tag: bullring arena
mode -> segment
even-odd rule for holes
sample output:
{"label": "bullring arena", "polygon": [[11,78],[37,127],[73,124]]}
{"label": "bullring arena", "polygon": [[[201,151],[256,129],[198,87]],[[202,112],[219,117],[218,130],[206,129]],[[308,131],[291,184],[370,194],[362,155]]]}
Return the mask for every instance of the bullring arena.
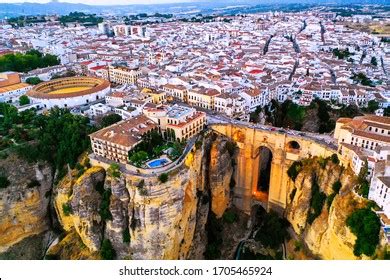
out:
{"label": "bullring arena", "polygon": [[93,77],[69,77],[67,78],[63,78],[41,83],[32,88],[27,94],[34,103],[42,103],[45,108],[50,108],[57,106],[62,108],[67,107],[73,107],[78,106],[92,102],[105,97],[106,95],[110,93],[110,83],[106,80]]}

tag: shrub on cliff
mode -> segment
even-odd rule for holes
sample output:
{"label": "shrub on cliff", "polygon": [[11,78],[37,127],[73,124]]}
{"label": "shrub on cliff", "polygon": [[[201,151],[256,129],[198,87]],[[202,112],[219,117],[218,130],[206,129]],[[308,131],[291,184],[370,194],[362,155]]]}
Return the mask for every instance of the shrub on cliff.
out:
{"label": "shrub on cliff", "polygon": [[166,173],[162,173],[158,178],[161,183],[164,183],[168,181],[168,174]]}
{"label": "shrub on cliff", "polygon": [[123,242],[125,243],[129,243],[131,238],[130,235],[129,228],[127,227],[123,230],[122,234]]}
{"label": "shrub on cliff", "polygon": [[102,201],[100,207],[99,213],[101,217],[104,221],[113,219],[111,213],[109,209],[111,193],[111,190],[109,189],[106,190],[104,190],[102,197]]}
{"label": "shrub on cliff", "polygon": [[71,205],[67,203],[63,203],[62,205],[62,209],[65,216],[70,216],[68,215],[72,214],[72,210]]}
{"label": "shrub on cliff", "polygon": [[308,224],[312,224],[317,217],[321,214],[323,206],[327,197],[325,193],[321,192],[318,184],[315,180],[312,185],[312,188],[311,192],[312,196],[310,202],[310,207],[307,219]]}
{"label": "shrub on cliff", "polygon": [[342,186],[341,182],[339,180],[335,182],[334,182],[332,186],[332,189],[334,193],[338,194]]}
{"label": "shrub on cliff", "polygon": [[8,181],[7,177],[0,175],[0,189],[3,188],[7,188],[10,184],[9,179]]}
{"label": "shrub on cliff", "polygon": [[104,239],[102,243],[102,245],[100,251],[100,255],[103,260],[111,260],[115,259],[116,253],[109,239]]}
{"label": "shrub on cliff", "polygon": [[118,164],[114,163],[112,163],[107,170],[107,173],[111,176],[115,178],[119,178],[121,174],[120,171],[120,166]]}
{"label": "shrub on cliff", "polygon": [[295,181],[296,178],[302,169],[302,162],[300,161],[296,161],[294,162],[293,162],[287,171],[287,173],[289,177],[292,181]]}
{"label": "shrub on cliff", "polygon": [[331,159],[334,164],[339,164],[340,162],[339,158],[338,158],[337,154],[333,153],[335,154],[332,154]]}
{"label": "shrub on cliff", "polygon": [[372,256],[375,252],[377,246],[379,242],[379,236],[381,224],[378,216],[372,211],[368,208],[363,208],[355,211],[347,218],[346,223],[347,225],[356,236],[357,238],[354,247],[354,254],[357,256],[364,254],[368,256]]}

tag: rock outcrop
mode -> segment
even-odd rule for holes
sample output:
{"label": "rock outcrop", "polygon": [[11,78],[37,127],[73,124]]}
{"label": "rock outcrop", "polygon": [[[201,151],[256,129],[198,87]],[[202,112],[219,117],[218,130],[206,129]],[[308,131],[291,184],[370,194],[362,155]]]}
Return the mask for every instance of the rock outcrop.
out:
{"label": "rock outcrop", "polygon": [[[329,161],[327,162],[326,166],[321,167],[316,158],[303,161],[303,169],[298,175],[295,182],[290,182],[290,199],[287,210],[287,217],[291,224],[294,231],[305,243],[312,253],[322,259],[358,259],[353,253],[354,244],[356,237],[349,229],[346,225],[346,219],[355,209],[364,207],[367,201],[354,193],[353,189],[355,182],[355,177],[351,171]],[[312,195],[312,188],[315,181],[317,182],[321,192],[325,193],[328,197],[333,193],[332,186],[337,180],[341,183],[342,187],[339,192],[335,197],[329,209],[325,203],[319,216],[313,221],[311,225],[308,222],[308,217]]]}
{"label": "rock outcrop", "polygon": [[230,142],[222,138],[218,138],[212,143],[210,153],[210,157],[209,178],[211,194],[211,210],[213,211],[217,218],[220,218],[229,206],[230,200],[230,188],[231,178],[233,173],[232,158],[229,153],[228,146]]}
{"label": "rock outcrop", "polygon": [[10,154],[7,159],[0,160],[0,169],[1,175],[7,178],[9,185],[5,188],[0,188],[0,252],[4,252],[13,245],[26,238],[42,233],[50,229],[50,221],[48,213],[48,208],[50,200],[50,192],[52,185],[52,170],[48,165],[40,163],[32,164],[25,161],[13,154]]}
{"label": "rock outcrop", "polygon": [[55,201],[55,206],[60,222],[66,232],[74,230],[78,233],[84,245],[88,247],[91,252],[99,251],[103,236],[103,224],[99,212],[101,201],[101,195],[98,191],[99,185],[103,185],[105,177],[105,172],[103,168],[99,167],[91,167],[81,177],[76,180],[73,179],[72,175],[67,175],[57,187]]}
{"label": "rock outcrop", "polygon": [[[88,169],[79,179],[75,180],[65,177],[57,187],[55,203],[59,219],[64,229],[72,234],[77,232],[82,242],[92,252],[98,251],[103,238],[109,239],[119,259],[185,259],[196,254],[198,258],[202,258],[206,243],[204,230],[210,206],[217,216],[221,216],[230,203],[229,192],[230,181],[233,171],[232,160],[226,145],[227,141],[217,136],[212,144],[209,136],[203,144],[189,152],[182,163],[168,172],[168,180],[162,183],[158,176],[148,175],[122,174],[118,177],[114,177],[109,171],[105,176],[103,169],[96,167]],[[96,185],[104,181],[104,190],[111,190],[111,195],[109,201],[110,218],[103,222],[99,215],[99,210],[101,198],[96,189]],[[70,213],[64,213],[63,205],[71,206]],[[196,239],[200,243],[194,242],[195,230],[197,228]],[[125,240],[125,233],[129,234],[129,240]],[[55,249],[60,252],[61,243]],[[196,247],[198,252],[193,253]],[[205,199],[211,195],[211,199]]]}

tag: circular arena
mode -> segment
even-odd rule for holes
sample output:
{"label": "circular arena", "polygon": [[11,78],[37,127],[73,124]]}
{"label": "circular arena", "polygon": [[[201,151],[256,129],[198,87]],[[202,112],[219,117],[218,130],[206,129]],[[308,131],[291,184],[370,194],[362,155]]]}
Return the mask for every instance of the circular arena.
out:
{"label": "circular arena", "polygon": [[103,79],[92,77],[69,77],[67,78],[61,78],[41,83],[33,87],[27,94],[30,99],[35,103],[41,103],[43,108],[50,108],[57,106],[62,108],[67,107],[73,107],[78,106],[92,102],[105,97],[110,91],[110,83]]}

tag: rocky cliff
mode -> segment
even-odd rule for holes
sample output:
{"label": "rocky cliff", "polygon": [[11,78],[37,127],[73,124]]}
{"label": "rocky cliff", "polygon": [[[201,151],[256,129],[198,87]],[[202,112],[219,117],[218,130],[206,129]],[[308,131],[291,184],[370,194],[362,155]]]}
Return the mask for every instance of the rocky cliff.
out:
{"label": "rocky cliff", "polygon": [[[367,201],[354,193],[353,188],[356,183],[356,179],[353,173],[349,169],[345,169],[341,166],[332,162],[331,160],[324,162],[324,159],[314,158],[302,161],[303,165],[301,170],[295,180],[289,182],[290,192],[287,211],[287,218],[290,222],[295,233],[307,246],[311,253],[322,259],[357,259],[353,252],[356,237],[346,225],[346,219],[355,209],[362,208],[366,205]],[[326,197],[322,210],[310,225],[309,218],[313,195],[314,183],[319,187],[318,193],[323,193]],[[341,189],[334,195],[333,185],[341,183]],[[331,196],[335,196],[332,202],[328,202]]]}
{"label": "rocky cliff", "polygon": [[[206,140],[191,151],[180,165],[168,172],[168,178],[165,183],[155,175],[137,175],[124,172],[116,176],[98,167],[89,168],[78,178],[74,178],[76,172],[72,172],[62,180],[56,188],[55,207],[61,224],[64,230],[73,236],[75,231],[85,246],[89,249],[91,253],[99,251],[102,240],[106,239],[110,240],[118,258],[137,259],[186,259],[191,254],[201,258],[204,251],[194,244],[194,238],[199,240],[199,244],[204,243],[205,236],[200,238],[206,224],[209,208],[220,218],[230,203],[230,183],[233,170],[231,157],[227,148],[227,140],[214,135]],[[105,191],[110,190],[108,214],[109,218],[103,221],[101,215],[102,198],[97,189],[101,183]],[[55,250],[60,251],[61,244],[57,244]],[[129,237],[127,241],[124,236],[128,231]],[[81,256],[80,252],[74,254],[74,256]]]}
{"label": "rocky cliff", "polygon": [[[91,167],[84,157],[76,169],[72,170],[57,184],[53,186],[51,168],[42,164],[30,164],[14,156],[0,162],[0,171],[10,182],[9,186],[0,190],[0,251],[6,252],[9,258],[23,258],[27,256],[14,253],[36,236],[46,244],[37,243],[38,248],[48,246],[54,237],[46,234],[52,227],[51,216],[57,216],[63,232],[47,251],[46,258],[67,259],[101,259],[102,243],[108,240],[118,259],[176,259],[233,258],[238,243],[249,237],[251,224],[257,219],[241,212],[232,205],[234,162],[236,146],[224,137],[211,133],[198,142],[181,163],[167,171],[167,181],[154,174],[141,175],[123,171],[118,174],[99,166]],[[286,216],[291,224],[293,238],[303,242],[314,257],[325,259],[355,259],[353,248],[356,238],[345,224],[347,216],[356,209],[363,207],[368,203],[353,192],[354,174],[329,160],[312,158],[303,161],[295,180],[289,179]],[[313,197],[327,198],[319,212],[315,214]],[[341,187],[335,194],[334,186],[338,181]],[[50,195],[54,206],[50,207]],[[55,215],[49,212],[55,209]]]}
{"label": "rocky cliff", "polygon": [[7,179],[9,183],[6,188],[0,188],[0,253],[6,251],[13,245],[25,239],[42,233],[50,229],[50,218],[48,212],[52,182],[52,173],[51,169],[48,165],[41,163],[31,164],[23,160],[12,154],[6,159],[0,160],[0,171],[2,176]]}

